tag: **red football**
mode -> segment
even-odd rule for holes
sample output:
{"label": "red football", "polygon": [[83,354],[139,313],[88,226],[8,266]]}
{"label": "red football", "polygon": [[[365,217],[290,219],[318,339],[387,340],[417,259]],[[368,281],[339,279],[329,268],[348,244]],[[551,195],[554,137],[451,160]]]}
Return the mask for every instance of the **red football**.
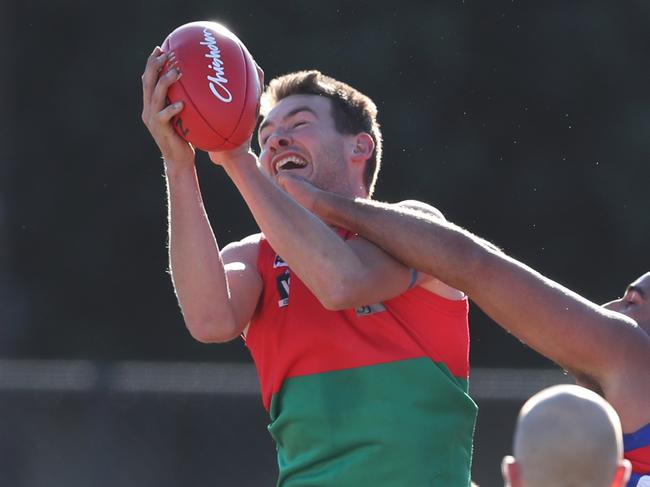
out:
{"label": "red football", "polygon": [[223,26],[214,22],[201,21],[185,24],[174,30],[165,40],[162,46],[164,52],[173,51],[182,77],[168,89],[169,102],[183,101],[183,109],[172,122],[178,134],[198,148],[207,151],[226,150],[236,148],[248,140],[254,130],[259,112],[261,86],[255,61],[244,45],[233,33]]}

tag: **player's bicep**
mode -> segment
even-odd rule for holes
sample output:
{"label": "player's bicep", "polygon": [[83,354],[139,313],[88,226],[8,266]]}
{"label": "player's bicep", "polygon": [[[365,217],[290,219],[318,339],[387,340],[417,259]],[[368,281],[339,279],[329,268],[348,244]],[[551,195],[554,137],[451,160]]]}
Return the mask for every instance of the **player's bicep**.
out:
{"label": "player's bicep", "polygon": [[222,249],[221,254],[228,284],[229,302],[237,328],[241,333],[245,328],[253,316],[262,292],[263,284],[262,279],[257,269],[257,259],[259,240],[259,235],[255,235],[241,241],[230,244]]}
{"label": "player's bicep", "polygon": [[416,280],[416,284],[433,293],[450,300],[458,301],[464,298],[465,294],[461,291],[448,285],[435,277],[421,272],[418,272]]}

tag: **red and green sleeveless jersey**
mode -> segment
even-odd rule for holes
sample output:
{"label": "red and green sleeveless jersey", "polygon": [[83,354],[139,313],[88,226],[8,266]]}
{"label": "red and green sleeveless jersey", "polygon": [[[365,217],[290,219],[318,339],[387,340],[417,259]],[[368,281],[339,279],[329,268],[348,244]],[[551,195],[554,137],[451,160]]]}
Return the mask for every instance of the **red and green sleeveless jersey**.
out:
{"label": "red and green sleeveless jersey", "polygon": [[451,301],[416,287],[393,299],[354,310],[330,311],[325,308],[262,238],[259,249],[258,268],[264,284],[262,296],[248,330],[246,342],[256,364],[265,408],[270,412],[269,430],[277,445],[279,469],[278,485],[283,487],[330,486],[343,487],[420,486],[465,487],[469,485],[473,434],[477,408],[467,393],[469,344],[467,300]]}

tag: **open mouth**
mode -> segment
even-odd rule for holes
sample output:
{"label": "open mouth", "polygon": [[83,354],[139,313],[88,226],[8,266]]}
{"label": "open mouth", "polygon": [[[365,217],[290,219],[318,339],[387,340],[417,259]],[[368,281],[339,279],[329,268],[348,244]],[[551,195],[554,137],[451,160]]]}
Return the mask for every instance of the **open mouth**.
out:
{"label": "open mouth", "polygon": [[297,169],[305,167],[307,165],[307,161],[299,156],[291,154],[284,157],[282,157],[275,162],[274,167],[276,174],[280,172],[280,171]]}

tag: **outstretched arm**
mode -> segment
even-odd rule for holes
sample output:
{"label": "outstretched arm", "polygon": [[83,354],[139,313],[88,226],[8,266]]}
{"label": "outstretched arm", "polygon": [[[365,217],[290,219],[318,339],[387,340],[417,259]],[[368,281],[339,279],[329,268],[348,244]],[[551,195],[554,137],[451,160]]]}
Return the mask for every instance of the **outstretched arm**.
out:
{"label": "outstretched arm", "polygon": [[463,291],[494,320],[527,344],[577,375],[592,378],[606,391],[615,387],[610,380],[623,374],[646,373],[650,368],[650,338],[629,318],[602,308],[503,253],[491,244],[448,222],[420,212],[366,200],[351,200],[319,190],[300,179],[285,174],[280,182],[295,198],[326,221],[349,228],[374,242],[404,263],[434,276],[454,287]]}
{"label": "outstretched arm", "polygon": [[[170,269],[175,290],[189,331],[198,340],[205,342],[226,341],[236,337],[243,331],[253,313],[261,292],[261,281],[255,266],[257,243],[255,237],[228,247],[221,253],[204,209],[196,171],[194,148],[176,134],[171,124],[171,118],[182,110],[182,104],[166,105],[165,99],[168,87],[180,78],[181,73],[174,69],[174,57],[156,48],[149,58],[142,78],[143,90],[143,106],[142,119],[162,153],[168,192],[169,224],[169,251]],[[169,62],[172,67],[164,76],[158,77],[165,62]]]}
{"label": "outstretched arm", "polygon": [[256,265],[259,236],[255,235],[241,241],[230,244],[220,251],[218,244],[203,206],[201,195],[193,165],[191,169],[176,171],[167,166],[169,222],[169,254],[170,270],[175,291],[188,329],[194,338],[202,342],[221,342],[228,341],[240,335],[248,324],[253,314],[262,290],[262,283]]}
{"label": "outstretched arm", "polygon": [[253,153],[242,150],[211,154],[212,159],[222,165],[241,193],[262,231],[273,248],[287,263],[325,307],[332,310],[353,308],[386,300],[395,297],[408,289],[412,275],[411,270],[395,260],[375,245],[362,238],[353,238],[345,241],[330,227],[295,201],[257,167],[257,161]]}

